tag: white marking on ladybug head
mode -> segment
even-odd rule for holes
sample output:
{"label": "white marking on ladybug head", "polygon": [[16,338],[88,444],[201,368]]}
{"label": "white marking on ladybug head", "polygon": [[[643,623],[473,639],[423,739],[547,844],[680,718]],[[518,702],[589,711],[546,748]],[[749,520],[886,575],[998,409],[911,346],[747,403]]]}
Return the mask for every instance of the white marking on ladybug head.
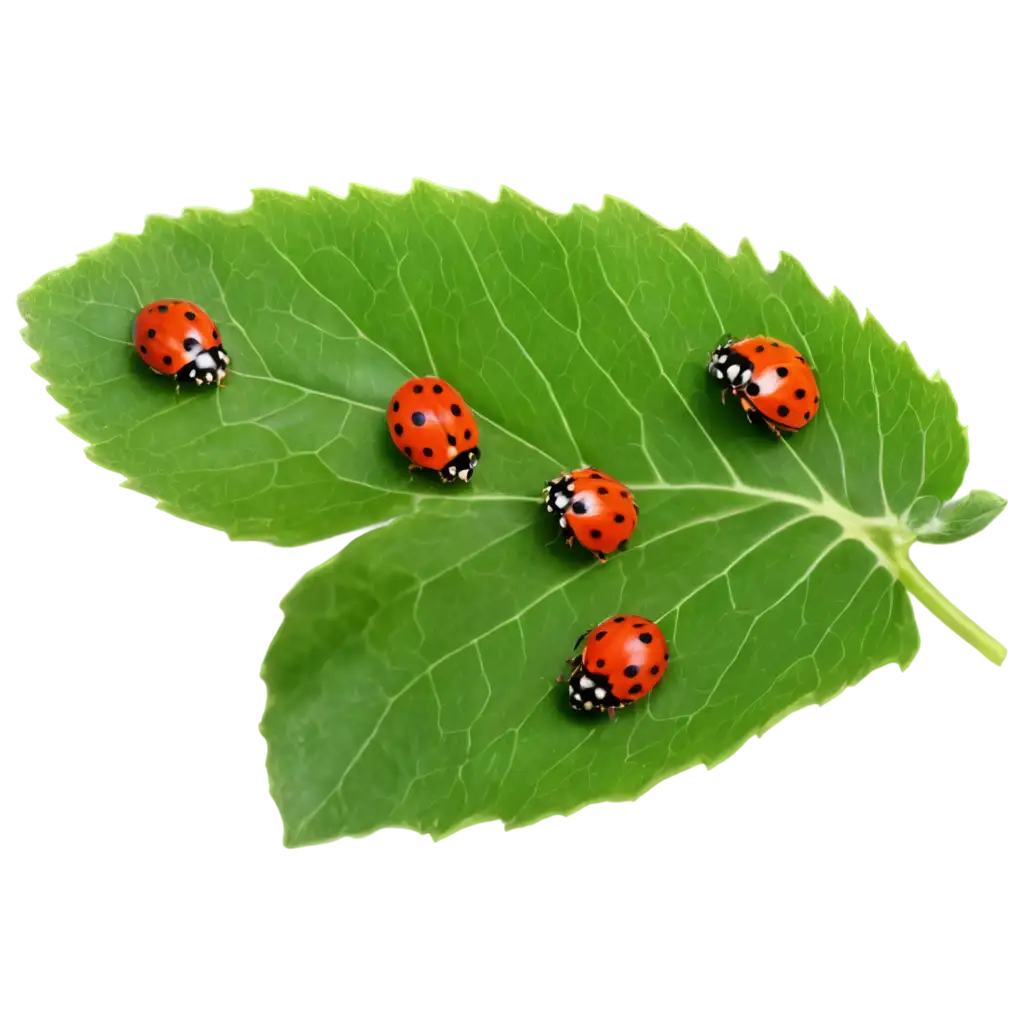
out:
{"label": "white marking on ladybug head", "polygon": [[738,382],[740,385],[744,385],[750,381],[752,375],[752,371],[750,368],[746,368],[741,374]]}
{"label": "white marking on ladybug head", "polygon": [[726,371],[726,375],[731,382],[734,382],[740,371],[738,364],[732,364],[727,367]]}
{"label": "white marking on ladybug head", "polygon": [[716,357],[716,361],[719,363],[725,363],[728,359],[728,352],[720,352]]}
{"label": "white marking on ladybug head", "polygon": [[189,376],[191,378],[195,378],[196,376],[196,371],[194,368],[190,371]]}
{"label": "white marking on ladybug head", "polygon": [[212,382],[214,378],[212,373],[208,372],[205,374],[205,378],[207,382]]}
{"label": "white marking on ladybug head", "polygon": [[586,689],[593,688],[595,684],[589,677],[584,675],[580,678],[579,685],[581,689]]}
{"label": "white marking on ladybug head", "polygon": [[447,472],[449,476],[454,476],[457,471],[455,466],[449,464]]}
{"label": "white marking on ladybug head", "polygon": [[588,711],[593,709],[594,705],[591,701],[585,701],[583,704],[583,708]]}
{"label": "white marking on ladybug head", "polygon": [[560,509],[564,508],[565,506],[569,504],[569,497],[563,494],[560,494],[555,497],[555,505]]}
{"label": "white marking on ladybug head", "polygon": [[472,469],[466,469],[459,471],[458,476],[463,482],[468,482],[472,473]]}
{"label": "white marking on ladybug head", "polygon": [[566,517],[562,516],[559,521],[560,525],[563,529],[567,526]]}
{"label": "white marking on ladybug head", "polygon": [[721,369],[715,368],[713,372],[718,379],[722,379],[724,375]]}
{"label": "white marking on ladybug head", "polygon": [[594,690],[594,697],[599,700],[603,700],[606,695],[606,690],[599,687]]}
{"label": "white marking on ladybug head", "polygon": [[574,482],[571,480],[567,483],[566,488],[570,493],[574,491],[574,486],[575,488]]}
{"label": "white marking on ladybug head", "polygon": [[217,365],[214,357],[209,351],[202,351],[194,359],[195,366],[203,370],[212,369]]}

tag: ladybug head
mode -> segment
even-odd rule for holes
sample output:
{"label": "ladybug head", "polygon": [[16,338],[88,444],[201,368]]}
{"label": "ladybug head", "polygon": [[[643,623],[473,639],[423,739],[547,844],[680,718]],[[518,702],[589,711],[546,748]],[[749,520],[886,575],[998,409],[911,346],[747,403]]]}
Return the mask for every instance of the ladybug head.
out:
{"label": "ladybug head", "polygon": [[707,368],[709,374],[722,388],[742,389],[752,378],[754,368],[752,362],[733,348],[735,340],[727,335],[716,347],[710,357]]}
{"label": "ladybug head", "polygon": [[474,447],[458,454],[440,470],[440,475],[443,482],[448,483],[457,480],[466,483],[471,479],[480,457],[480,447]]}
{"label": "ladybug head", "polygon": [[604,711],[614,708],[622,707],[624,703],[613,694],[607,675],[594,672],[589,674],[582,664],[575,669],[569,680],[569,704],[573,711]]}

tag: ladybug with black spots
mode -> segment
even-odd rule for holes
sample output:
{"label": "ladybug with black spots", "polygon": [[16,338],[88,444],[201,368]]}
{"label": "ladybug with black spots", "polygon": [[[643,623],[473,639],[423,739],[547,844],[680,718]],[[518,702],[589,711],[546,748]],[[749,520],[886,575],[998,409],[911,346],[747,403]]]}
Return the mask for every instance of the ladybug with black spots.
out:
{"label": "ladybug with black spots", "polygon": [[411,462],[410,469],[424,468],[436,471],[444,483],[459,481],[468,484],[480,459],[479,434],[473,414],[457,390],[439,377],[422,377],[408,380],[393,395],[387,410],[387,421],[391,437],[395,444]]}
{"label": "ladybug with black spots", "polygon": [[576,711],[607,711],[612,719],[615,709],[633,703],[651,691],[663,677],[668,665],[669,653],[663,632],[653,621],[640,616],[620,614],[607,619],[581,636],[576,643],[576,648],[584,644],[582,652],[569,661],[573,668],[568,684],[570,707]]}
{"label": "ladybug with black spots", "polygon": [[558,478],[548,481],[543,492],[543,499],[549,512],[557,516],[568,546],[577,541],[604,563],[608,554],[624,549],[636,526],[639,509],[627,487],[606,473],[588,466],[568,473],[564,472]]}
{"label": "ladybug with black spots", "polygon": [[208,385],[222,385],[230,360],[223,347],[218,329],[208,314],[195,303],[179,299],[162,299],[143,308],[136,316],[133,327],[133,341],[135,349],[154,373],[175,377],[177,384]]}
{"label": "ladybug with black spots", "polygon": [[776,436],[793,432],[805,426],[816,416],[820,403],[820,394],[814,374],[804,357],[790,344],[764,336],[756,336],[738,340],[727,335],[712,353],[708,365],[708,372],[723,388],[722,397],[724,403],[728,391],[738,398],[750,421],[762,420]]}

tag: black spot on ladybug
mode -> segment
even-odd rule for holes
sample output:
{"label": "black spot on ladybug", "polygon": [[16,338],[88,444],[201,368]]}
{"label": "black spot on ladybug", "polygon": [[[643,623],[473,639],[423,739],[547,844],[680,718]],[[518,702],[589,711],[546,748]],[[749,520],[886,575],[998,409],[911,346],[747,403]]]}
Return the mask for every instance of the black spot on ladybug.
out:
{"label": "black spot on ladybug", "polygon": [[[607,635],[607,631],[599,631],[595,637],[595,641],[599,641],[603,639]],[[620,620],[615,620],[618,621]]]}
{"label": "black spot on ladybug", "polygon": [[633,678],[637,675],[639,671],[639,666],[632,664],[626,667],[624,671],[625,676],[629,678]]}
{"label": "black spot on ladybug", "polygon": [[591,529],[590,534],[591,538],[595,539],[599,539],[602,535],[600,529]]}
{"label": "black spot on ladybug", "polygon": [[422,393],[424,389],[422,385],[416,384],[413,388],[414,393]]}
{"label": "black spot on ladybug", "polygon": [[144,345],[140,347],[140,350],[142,354],[146,354],[148,349]]}
{"label": "black spot on ladybug", "polygon": [[169,356],[164,356],[162,360],[164,364],[169,366],[172,362],[172,358]]}
{"label": "black spot on ladybug", "polygon": [[454,446],[457,442],[456,436],[450,434],[447,436],[448,444]]}
{"label": "black spot on ladybug", "polygon": [[406,455],[411,457],[412,455],[412,448],[408,446],[406,446],[403,450]]}
{"label": "black spot on ladybug", "polygon": [[795,391],[795,395],[797,399],[803,399],[806,395],[806,390],[801,388]]}
{"label": "black spot on ladybug", "polygon": [[781,418],[785,418],[789,416],[790,411],[788,407],[789,406],[781,405],[778,408],[778,414]]}
{"label": "black spot on ladybug", "polygon": [[584,514],[587,510],[584,502],[577,500],[571,506],[573,512],[578,515]]}
{"label": "black spot on ladybug", "polygon": [[625,522],[625,516],[620,513],[614,516],[615,522],[620,523]]}
{"label": "black spot on ladybug", "polygon": [[397,400],[393,402],[393,406],[392,407],[394,412],[395,412],[399,411],[400,405],[399,400],[398,402]]}
{"label": "black spot on ladybug", "polygon": [[157,307],[160,313],[167,313],[169,307],[166,305],[160,305]]}
{"label": "black spot on ladybug", "polygon": [[219,339],[219,335],[217,330],[216,329],[212,332],[212,336],[214,340],[218,340]]}
{"label": "black spot on ladybug", "polygon": [[616,623],[620,623],[624,621],[626,617],[622,616],[618,616],[620,617],[615,617],[613,621]]}
{"label": "black spot on ladybug", "polygon": [[195,312],[189,311],[185,311],[185,318],[191,321],[195,320],[196,316]]}
{"label": "black spot on ladybug", "polygon": [[472,436],[472,431],[467,428],[464,432],[464,437],[466,440],[470,440]]}
{"label": "black spot on ladybug", "polygon": [[669,653],[667,650],[663,659],[667,662],[669,659]]}
{"label": "black spot on ladybug", "polygon": [[628,498],[629,497],[629,493],[625,490],[621,490],[620,493],[620,497],[624,498]]}
{"label": "black spot on ladybug", "polygon": [[420,411],[417,411],[412,414],[412,423],[416,426],[423,426],[426,421],[426,417],[424,413]]}
{"label": "black spot on ladybug", "polygon": [[801,356],[797,356],[797,359],[802,363],[806,363],[806,360]]}
{"label": "black spot on ladybug", "polygon": [[650,670],[650,675],[658,675],[660,671],[660,666],[657,665],[653,665]]}
{"label": "black spot on ladybug", "polygon": [[810,413],[805,411],[804,415],[804,419],[805,421],[810,419]]}
{"label": "black spot on ladybug", "polygon": [[155,329],[149,329],[147,332],[147,337],[151,338],[155,338],[156,333]]}
{"label": "black spot on ladybug", "polygon": [[394,426],[394,431],[397,436],[402,436],[404,429],[401,423],[396,423]]}
{"label": "black spot on ladybug", "polygon": [[754,382],[752,382],[747,385],[746,392],[749,396],[753,396],[756,397],[760,392],[760,388],[758,384]]}
{"label": "black spot on ladybug", "polygon": [[[641,684],[635,684],[629,688],[629,693],[633,694],[637,694],[641,692],[643,688]],[[633,666],[629,666],[632,668]]]}
{"label": "black spot on ladybug", "polygon": [[452,414],[457,417],[461,416],[462,412],[461,407],[457,404],[453,403],[450,407]]}
{"label": "black spot on ladybug", "polygon": [[816,395],[814,399],[814,404],[819,404],[820,398],[820,396]]}
{"label": "black spot on ladybug", "polygon": [[443,388],[441,384],[436,384],[431,388],[435,394],[440,394],[443,392]]}
{"label": "black spot on ladybug", "polygon": [[603,495],[608,495],[608,490],[605,486],[598,487],[598,494]]}
{"label": "black spot on ladybug", "polygon": [[589,475],[593,479],[602,479],[602,474],[601,474],[597,472],[593,472]]}
{"label": "black spot on ladybug", "polygon": [[774,341],[772,342],[771,343],[772,347],[779,347],[779,343]]}
{"label": "black spot on ladybug", "polygon": [[785,367],[778,367],[776,373],[781,378],[788,376],[789,370]]}
{"label": "black spot on ladybug", "polygon": [[764,351],[765,350],[765,346],[763,345],[760,345],[756,346],[755,351],[759,353]]}
{"label": "black spot on ladybug", "polygon": [[639,633],[638,638],[642,643],[647,644],[651,644],[653,640],[653,636],[650,632]]}
{"label": "black spot on ladybug", "polygon": [[423,448],[423,453],[425,457],[430,458],[433,456],[433,450],[428,447]]}
{"label": "black spot on ladybug", "polygon": [[596,667],[601,668],[605,667],[605,660],[603,659],[598,659],[596,662]]}

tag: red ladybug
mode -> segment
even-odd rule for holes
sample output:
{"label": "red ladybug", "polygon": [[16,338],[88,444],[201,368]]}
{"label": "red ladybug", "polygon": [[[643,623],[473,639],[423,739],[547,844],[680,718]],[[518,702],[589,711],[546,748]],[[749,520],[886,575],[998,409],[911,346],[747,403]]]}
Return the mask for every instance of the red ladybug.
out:
{"label": "red ladybug", "polygon": [[179,384],[220,384],[226,373],[230,360],[221,343],[219,332],[211,318],[195,303],[177,299],[162,299],[143,308],[136,316],[133,327],[133,339],[136,350],[149,367],[158,374],[174,376]]}
{"label": "red ladybug", "polygon": [[577,711],[607,711],[614,718],[614,709],[631,703],[648,693],[662,678],[667,668],[669,654],[664,634],[654,622],[640,616],[617,615],[604,621],[577,639],[576,648],[585,640],[582,652],[570,661],[573,671],[568,681],[570,707]]}
{"label": "red ladybug", "polygon": [[425,468],[437,471],[445,484],[457,480],[468,483],[480,458],[478,429],[472,413],[457,390],[438,377],[423,377],[408,380],[393,395],[387,411],[387,420],[393,442],[414,463],[410,468]]}
{"label": "red ladybug", "polygon": [[726,336],[713,352],[708,363],[708,372],[723,387],[723,403],[728,389],[738,397],[751,422],[761,418],[777,436],[796,431],[812,420],[818,411],[820,396],[813,372],[802,355],[789,344],[765,336],[757,336],[739,340]]}
{"label": "red ladybug", "polygon": [[575,540],[592,552],[604,563],[607,554],[624,549],[636,525],[639,510],[628,488],[612,477],[596,469],[585,467],[563,475],[548,482],[543,493],[548,511],[558,516],[560,525],[569,545]]}

